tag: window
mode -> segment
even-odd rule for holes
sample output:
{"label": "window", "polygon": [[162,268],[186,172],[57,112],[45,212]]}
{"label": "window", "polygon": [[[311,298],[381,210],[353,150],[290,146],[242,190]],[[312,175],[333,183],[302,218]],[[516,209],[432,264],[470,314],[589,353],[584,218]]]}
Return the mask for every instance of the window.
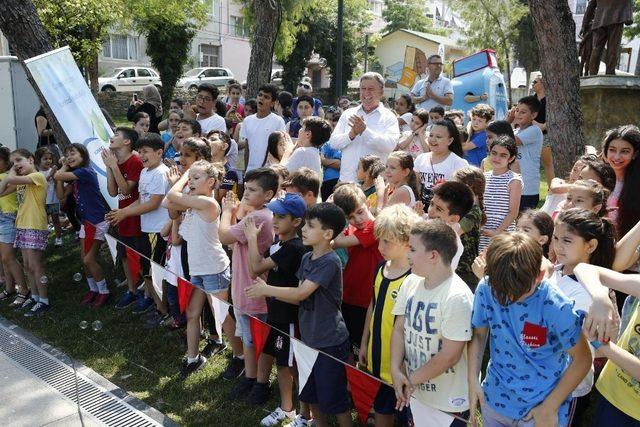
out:
{"label": "window", "polygon": [[135,73],[134,69],[126,69],[121,72],[118,77],[123,78],[133,78],[135,77]]}
{"label": "window", "polygon": [[138,77],[151,77],[151,73],[146,69],[139,69],[137,70],[138,74]]}
{"label": "window", "polygon": [[219,46],[212,45],[206,44],[201,44],[200,47],[201,56],[201,60],[200,67],[214,67],[219,66]]}
{"label": "window", "polygon": [[575,6],[576,4],[575,13],[575,14],[579,15],[584,14],[587,6],[587,0],[576,0]]}
{"label": "window", "polygon": [[382,0],[366,0],[366,6],[374,15],[378,16],[382,16],[383,3]]}
{"label": "window", "polygon": [[111,35],[103,42],[103,57],[108,58],[127,60],[138,60],[138,45],[139,39],[136,37],[125,35]]}
{"label": "window", "polygon": [[248,25],[245,21],[243,17],[231,16],[230,19],[230,33],[237,37],[248,38],[251,30]]}

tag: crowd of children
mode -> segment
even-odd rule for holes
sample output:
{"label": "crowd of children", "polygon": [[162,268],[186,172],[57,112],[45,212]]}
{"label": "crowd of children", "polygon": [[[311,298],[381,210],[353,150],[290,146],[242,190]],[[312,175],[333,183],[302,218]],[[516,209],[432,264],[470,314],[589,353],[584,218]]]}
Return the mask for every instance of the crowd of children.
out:
{"label": "crowd of children", "polygon": [[[262,406],[270,397],[269,377],[275,361],[280,405],[262,420],[261,425],[326,426],[332,416],[340,426],[352,425],[350,393],[343,363],[356,366],[385,381],[371,407],[371,422],[379,426],[424,425],[411,415],[412,400],[452,415],[451,425],[475,424],[479,409],[485,426],[582,425],[588,412],[595,425],[640,426],[640,304],[640,210],[635,192],[640,180],[640,129],[624,125],[606,134],[601,155],[584,154],[566,180],[554,179],[545,209],[538,211],[542,133],[533,123],[541,106],[535,97],[522,97],[505,121],[494,121],[492,108],[481,104],[468,111],[468,123],[439,109],[417,111],[408,96],[396,101],[399,137],[396,149],[385,159],[370,154],[348,162],[360,182],[337,182],[345,161],[338,150],[327,145],[334,123],[315,116],[315,100],[306,94],[297,98],[297,118],[282,117],[273,111],[279,99],[274,86],[261,86],[257,100],[240,103],[240,86],[230,85],[226,108],[215,108],[218,91],[204,85],[198,91],[195,119],[183,116],[183,103],[172,103],[163,137],[148,131],[149,118],[136,114],[134,127],[118,127],[102,157],[106,169],[108,194],[117,198],[117,209],[110,209],[102,195],[88,151],[82,144],[69,144],[60,160],[45,148],[35,153],[0,148],[0,251],[6,286],[0,297],[34,317],[52,309],[43,255],[53,223],[54,245],[61,245],[60,202],[72,191],[82,225],[79,234],[82,262],[89,290],[78,302],[100,308],[113,302],[98,255],[108,232],[118,239],[117,255],[126,278],[126,289],[114,304],[116,309],[145,313],[145,327],[185,328],[187,347],[180,374],[184,379],[201,368],[228,343],[232,354],[222,378],[236,381],[228,398]],[[321,353],[300,390],[292,336]],[[271,330],[257,358],[250,317],[269,323]],[[194,285],[185,309],[179,305],[178,276]],[[131,249],[141,254],[142,271],[136,278],[127,255]],[[150,260],[167,268],[161,283],[151,272]],[[231,311],[220,311],[218,301],[231,302]],[[209,339],[201,345],[201,330],[209,327]],[[25,275],[14,251],[20,249]],[[221,118],[225,129],[214,128]]]}

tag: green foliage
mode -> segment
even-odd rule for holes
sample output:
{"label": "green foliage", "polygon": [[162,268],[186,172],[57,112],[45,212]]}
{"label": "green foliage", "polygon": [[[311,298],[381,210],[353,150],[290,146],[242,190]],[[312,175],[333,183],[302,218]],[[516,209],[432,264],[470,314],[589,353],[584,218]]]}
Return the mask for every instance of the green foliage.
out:
{"label": "green foliage", "polygon": [[[534,34],[533,21],[531,15],[528,11],[520,20],[517,24],[518,31],[513,44],[514,55],[517,60],[525,69],[529,73],[539,69],[539,48]],[[521,3],[526,3],[526,0],[520,0]]]}
{"label": "green foliage", "polygon": [[384,32],[389,33],[401,29],[406,29],[424,32],[433,32],[432,20],[427,17],[425,11],[425,2],[422,0],[385,0],[385,8],[381,14],[387,23]]}
{"label": "green foliage", "polygon": [[640,35],[640,0],[634,0],[633,17],[633,23],[630,27],[625,27],[624,34],[627,38],[631,39],[639,35]]}

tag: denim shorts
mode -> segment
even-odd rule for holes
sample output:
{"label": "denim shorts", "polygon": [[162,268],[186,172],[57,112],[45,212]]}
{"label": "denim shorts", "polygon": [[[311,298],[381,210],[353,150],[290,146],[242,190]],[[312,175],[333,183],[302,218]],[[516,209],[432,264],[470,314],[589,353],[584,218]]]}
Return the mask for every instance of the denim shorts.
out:
{"label": "denim shorts", "polygon": [[208,294],[213,294],[228,290],[231,278],[230,269],[228,266],[223,272],[215,274],[199,275],[192,275],[190,282],[197,288]]}
{"label": "denim shorts", "polygon": [[16,232],[15,222],[16,218],[16,214],[4,213],[0,213],[0,243],[12,244],[13,246],[15,240]]}
{"label": "denim shorts", "polygon": [[[241,312],[234,308],[236,321],[236,329],[235,333],[236,337],[240,337],[244,345],[250,347],[254,347],[250,325],[250,316]],[[267,315],[266,313],[264,314],[257,314],[251,315],[257,318],[266,323]]]}

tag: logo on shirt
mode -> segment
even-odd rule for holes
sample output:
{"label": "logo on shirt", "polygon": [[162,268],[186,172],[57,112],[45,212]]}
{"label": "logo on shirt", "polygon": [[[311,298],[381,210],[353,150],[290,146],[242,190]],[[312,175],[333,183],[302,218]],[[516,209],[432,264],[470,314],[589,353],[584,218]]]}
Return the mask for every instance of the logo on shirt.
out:
{"label": "logo on shirt", "polygon": [[397,298],[398,294],[398,290],[392,290],[390,294],[392,300],[395,301]]}
{"label": "logo on shirt", "polygon": [[531,348],[538,348],[546,344],[547,340],[547,328],[531,323],[525,321],[523,329],[521,333],[521,338],[523,342]]}

